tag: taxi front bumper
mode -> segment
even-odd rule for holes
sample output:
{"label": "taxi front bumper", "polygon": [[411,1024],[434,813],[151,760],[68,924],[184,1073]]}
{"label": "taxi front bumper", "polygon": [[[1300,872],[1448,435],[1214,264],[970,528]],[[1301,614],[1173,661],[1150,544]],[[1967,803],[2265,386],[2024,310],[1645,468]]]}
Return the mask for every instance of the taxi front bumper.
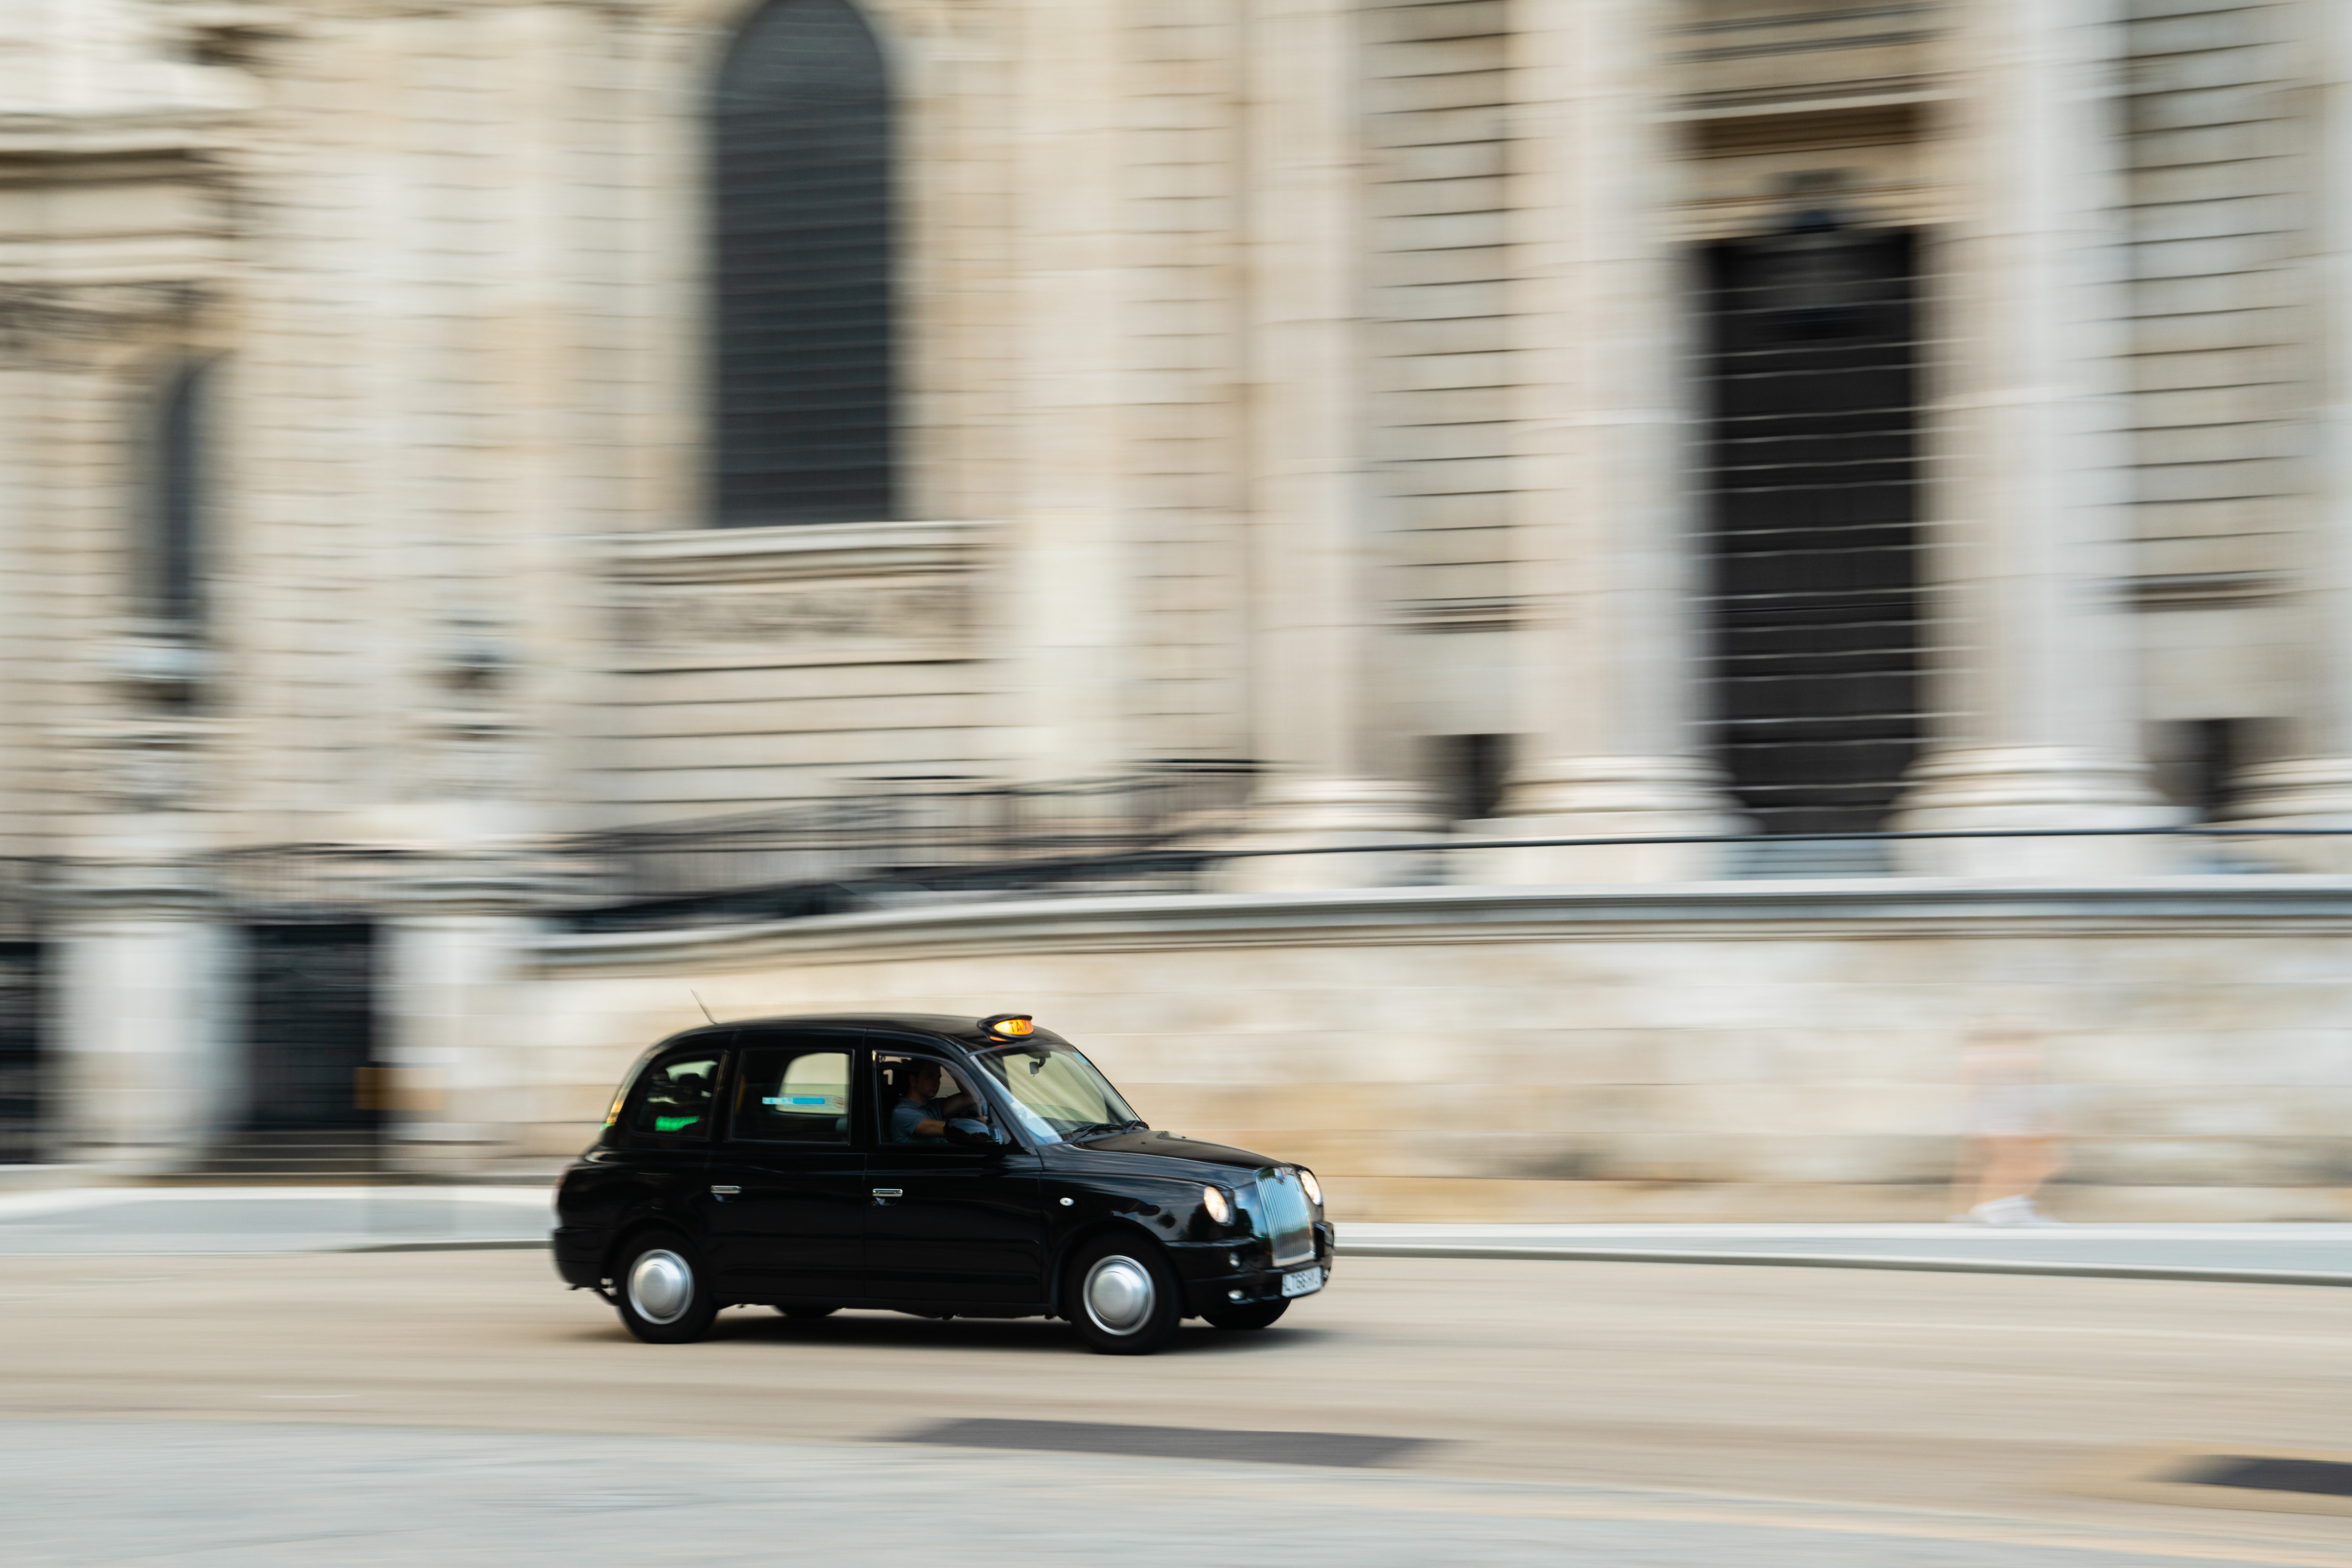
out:
{"label": "taxi front bumper", "polygon": [[[1309,1268],[1320,1268],[1323,1285],[1328,1287],[1333,1273],[1333,1237],[1329,1225],[1318,1225],[1315,1257],[1276,1267],[1263,1244],[1203,1244],[1171,1248],[1183,1289],[1185,1315],[1197,1318],[1210,1311],[1283,1300],[1285,1278]],[[1234,1266],[1238,1254],[1241,1267]]]}
{"label": "taxi front bumper", "polygon": [[600,1284],[604,1275],[604,1258],[607,1232],[604,1226],[558,1226],[552,1233],[552,1255],[557,1273],[568,1284],[576,1288],[593,1288]]}

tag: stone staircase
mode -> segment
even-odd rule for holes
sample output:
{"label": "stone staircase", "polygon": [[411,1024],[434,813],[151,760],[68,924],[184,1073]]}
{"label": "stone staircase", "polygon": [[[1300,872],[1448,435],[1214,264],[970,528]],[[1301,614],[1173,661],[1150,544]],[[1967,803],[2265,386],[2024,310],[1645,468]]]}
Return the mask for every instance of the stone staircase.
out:
{"label": "stone staircase", "polygon": [[292,1130],[289,1131],[247,1131],[226,1135],[186,1171],[163,1180],[213,1184],[225,1183],[350,1184],[386,1179],[380,1135],[373,1130]]}
{"label": "stone staircase", "polygon": [[1883,840],[1794,840],[1759,836],[1727,845],[1725,874],[1730,879],[1807,879],[1885,877],[1895,873],[1890,843]]}

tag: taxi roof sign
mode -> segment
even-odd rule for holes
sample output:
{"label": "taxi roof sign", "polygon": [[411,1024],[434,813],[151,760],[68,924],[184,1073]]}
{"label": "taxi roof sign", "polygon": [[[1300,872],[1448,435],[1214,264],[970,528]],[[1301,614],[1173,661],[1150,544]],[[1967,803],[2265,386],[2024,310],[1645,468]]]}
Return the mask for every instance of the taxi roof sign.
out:
{"label": "taxi roof sign", "polygon": [[1023,1014],[1002,1014],[981,1019],[982,1027],[990,1034],[1001,1038],[1016,1039],[1033,1036],[1035,1027],[1033,1016]]}

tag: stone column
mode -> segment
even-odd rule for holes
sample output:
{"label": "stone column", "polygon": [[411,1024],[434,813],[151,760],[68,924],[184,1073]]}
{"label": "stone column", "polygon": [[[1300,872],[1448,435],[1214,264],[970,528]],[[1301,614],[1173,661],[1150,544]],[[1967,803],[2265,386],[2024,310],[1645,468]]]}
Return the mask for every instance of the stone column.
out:
{"label": "stone column", "polygon": [[212,893],[181,863],[160,861],[84,861],[70,871],[52,938],[57,953],[50,1014],[57,1043],[64,1159],[126,1175],[154,1173],[189,1168],[239,1115],[242,1078],[229,1021],[236,996],[234,943],[215,919]]}
{"label": "stone column", "polygon": [[[2230,820],[2238,826],[2352,828],[2352,8],[2336,0],[2311,0],[2292,14],[2315,56],[2313,70],[2323,89],[2315,104],[2317,199],[2311,205],[2316,256],[2314,369],[2318,381],[2309,447],[2315,483],[2305,571],[2310,695],[2297,754],[2244,769],[2232,783]],[[2309,871],[2352,872],[2352,837],[2235,840],[2267,862]]]}
{"label": "stone column", "polygon": [[[1623,837],[1737,832],[1744,826],[1717,771],[1704,757],[1698,727],[1696,606],[1699,567],[1691,522],[1685,328],[1691,296],[1667,222],[1677,172],[1662,110],[1664,8],[1644,0],[1520,0],[1515,45],[1523,174],[1518,184],[1522,384],[1517,408],[1523,445],[1517,500],[1523,592],[1517,764],[1509,778],[1503,819],[1476,825],[1479,837]],[[1705,875],[1720,858],[1719,847],[1628,847],[1462,855],[1464,876],[1509,881],[1649,879]]]}
{"label": "stone column", "polygon": [[[1363,71],[1355,0],[1257,0],[1244,37],[1249,110],[1246,153],[1250,359],[1252,711],[1255,752],[1269,771],[1253,799],[1251,847],[1390,841],[1432,825],[1420,791],[1411,784],[1370,776],[1366,694],[1374,619],[1360,388],[1365,371],[1360,353],[1363,151],[1358,90]],[[1230,863],[1227,884],[1246,889],[1376,886],[1413,875],[1412,858],[1320,855]]]}
{"label": "stone column", "polygon": [[536,927],[530,911],[538,893],[533,880],[501,865],[451,862],[405,880],[380,909],[380,1107],[386,1114],[386,1163],[393,1169],[429,1174],[482,1174],[508,1160],[569,1152],[532,1147],[530,1130],[540,1118],[533,1096],[534,1018],[520,963]]}
{"label": "stone column", "polygon": [[1134,670],[1127,646],[1135,630],[1129,581],[1136,564],[1127,545],[1128,386],[1121,205],[1131,197],[1124,164],[1125,7],[1100,0],[1030,0],[1023,6],[1018,177],[1022,197],[1020,509],[1006,594],[993,596],[1011,613],[993,616],[1014,669],[1015,764],[1033,782],[1099,777],[1132,765]]}
{"label": "stone column", "polygon": [[[2122,581],[2128,570],[2126,415],[2120,393],[2121,251],[2116,0],[1974,0],[1950,10],[1957,119],[1948,137],[1958,216],[1936,270],[1945,281],[1946,374],[1935,407],[1937,479],[1927,573],[1939,651],[1929,680],[1934,710],[1945,716],[1889,826],[1899,828],[2125,827],[2169,822],[2139,762]],[[2101,876],[2158,868],[2170,847],[2155,839],[1934,841],[1905,847],[1906,868],[1942,874]]]}

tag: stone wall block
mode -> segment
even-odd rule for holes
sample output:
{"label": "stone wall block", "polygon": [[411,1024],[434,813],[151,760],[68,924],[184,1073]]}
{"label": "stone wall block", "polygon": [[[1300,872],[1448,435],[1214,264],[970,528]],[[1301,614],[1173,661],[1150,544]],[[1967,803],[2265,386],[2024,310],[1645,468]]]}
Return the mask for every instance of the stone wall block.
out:
{"label": "stone wall block", "polygon": [[[684,992],[698,987],[722,1017],[891,1005],[956,1011],[1004,993],[1092,1053],[1154,1123],[1328,1167],[1358,1217],[1454,1216],[1940,1217],[1969,1116],[1959,1056],[1968,1029],[1989,1016],[2038,1016],[2074,1162],[2052,1204],[2065,1217],[2310,1215],[2341,1185],[2352,1049],[2343,1021],[2351,912],[2322,916],[2304,894],[2282,894],[2295,916],[2249,924],[2250,904],[2112,906],[2095,921],[2062,889],[2004,891],[1999,914],[1933,891],[1854,887],[1810,919],[1726,923],[1714,939],[1664,910],[1630,921],[1541,889],[1503,896],[1528,916],[1485,929],[1441,912],[1455,898],[1493,910],[1492,891],[1430,889],[1216,905],[1160,901],[1157,931],[1130,931],[1116,953],[1042,935],[1008,946],[990,934],[1029,917],[1010,904],[924,917],[919,944],[863,925],[866,953],[793,955],[793,927],[710,964],[698,938],[646,937],[646,959],[557,936],[536,937],[546,1070],[528,1080],[557,1144],[578,1134],[627,1061],[659,1036],[700,1021]],[[1425,924],[1368,940],[1365,921],[1406,911]],[[2079,923],[2040,922],[2024,911],[2039,903]]]}

